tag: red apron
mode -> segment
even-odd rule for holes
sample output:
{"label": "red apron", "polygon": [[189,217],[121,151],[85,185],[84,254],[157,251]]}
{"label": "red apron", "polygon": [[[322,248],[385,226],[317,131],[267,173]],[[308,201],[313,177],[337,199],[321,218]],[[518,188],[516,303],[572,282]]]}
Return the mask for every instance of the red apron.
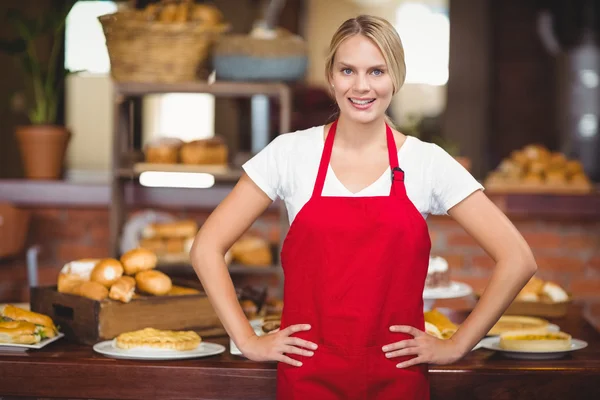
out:
{"label": "red apron", "polygon": [[408,334],[390,332],[391,325],[410,325],[424,331],[423,302],[422,295],[426,276],[431,245],[426,222],[406,195],[403,171],[398,167],[397,150],[391,129],[386,126],[386,132],[392,183],[390,195],[371,197],[333,197],[321,196],[330,160],[337,124],[337,120],[331,127],[327,136],[312,197],[304,206],[294,220],[283,245],[281,258],[285,276],[282,328],[295,324],[310,324],[312,329],[294,335],[319,345],[312,357],[289,355],[303,363],[300,368],[279,362],[277,380],[277,399],[321,400],[338,399],[350,400],[429,399],[428,366],[423,364],[403,369],[396,368],[396,364],[413,357],[409,356],[387,359],[382,349],[384,345],[411,338]]}

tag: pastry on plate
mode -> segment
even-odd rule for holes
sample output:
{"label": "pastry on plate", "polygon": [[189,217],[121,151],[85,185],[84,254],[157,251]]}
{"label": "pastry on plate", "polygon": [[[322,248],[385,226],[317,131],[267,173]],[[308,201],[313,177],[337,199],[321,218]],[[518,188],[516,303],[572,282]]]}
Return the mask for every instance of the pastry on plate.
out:
{"label": "pastry on plate", "polygon": [[201,342],[201,338],[195,331],[180,331],[162,330],[151,328],[146,328],[141,330],[123,333],[117,336],[115,343],[116,347],[123,349],[145,348],[166,349],[182,351],[192,350],[198,347]]}
{"label": "pastry on plate", "polygon": [[[6,323],[3,327],[5,330],[16,329],[18,330],[19,335],[29,335],[24,332],[30,330],[28,324],[6,324],[12,322],[20,322],[32,324],[34,325],[34,334],[39,337],[36,343],[45,338],[52,338],[56,336],[58,331],[52,319],[47,315],[27,310],[8,304],[0,312],[0,322]],[[20,340],[15,338],[11,331],[5,331],[4,333],[12,336],[13,340]],[[25,342],[21,341],[20,343],[26,344]],[[21,340],[26,340],[28,339],[21,338]],[[12,343],[18,343],[13,341]]]}
{"label": "pastry on plate", "polygon": [[508,331],[512,331],[534,329],[546,329],[550,323],[547,320],[539,318],[523,316],[519,316],[503,315],[490,330],[488,333],[489,336],[496,336]]}
{"label": "pastry on plate", "polygon": [[571,335],[564,332],[551,332],[539,330],[510,331],[503,333],[500,337],[499,346],[503,349],[508,350],[530,352],[539,352],[560,351],[569,350],[571,347]]}
{"label": "pastry on plate", "polygon": [[441,335],[445,340],[449,338],[458,330],[458,326],[452,322],[449,318],[438,310],[436,309],[424,312],[424,317],[425,321],[435,326],[439,331]]}

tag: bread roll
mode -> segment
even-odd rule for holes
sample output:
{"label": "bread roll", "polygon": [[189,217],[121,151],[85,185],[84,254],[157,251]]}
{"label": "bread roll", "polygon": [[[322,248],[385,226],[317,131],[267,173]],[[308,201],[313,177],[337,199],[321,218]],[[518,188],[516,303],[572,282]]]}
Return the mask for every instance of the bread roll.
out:
{"label": "bread roll", "polygon": [[107,258],[102,260],[98,262],[92,271],[90,279],[103,285],[108,288],[109,288],[123,275],[124,269],[120,261],[111,258]]}
{"label": "bread roll", "polygon": [[139,272],[154,269],[157,263],[157,258],[156,254],[149,250],[141,248],[137,248],[129,251],[122,255],[120,260],[124,268],[125,274],[130,275],[134,275]]}
{"label": "bread roll", "polygon": [[126,303],[130,302],[135,292],[136,281],[133,277],[127,276],[122,276],[111,286],[109,294],[109,298],[115,300],[120,301]]}
{"label": "bread roll", "polygon": [[61,273],[68,274],[73,274],[79,276],[82,280],[86,281],[90,280],[92,270],[95,266],[101,259],[81,259],[79,260],[75,260],[65,264],[61,270]]}
{"label": "bread roll", "polygon": [[552,282],[546,282],[542,288],[542,292],[554,302],[565,302],[569,300],[569,296],[567,292],[563,288],[557,284]]}
{"label": "bread roll", "polygon": [[198,21],[204,24],[204,25],[212,27],[217,26],[223,21],[223,15],[220,10],[215,7],[210,5],[200,4],[195,4],[192,9],[191,17],[194,21]]}
{"label": "bread roll", "polygon": [[546,183],[550,185],[556,186],[560,186],[568,184],[567,183],[567,179],[566,175],[565,170],[558,169],[556,170],[551,170],[546,173]]}
{"label": "bread roll", "polygon": [[147,225],[142,232],[142,238],[186,238],[195,236],[198,231],[198,223],[195,221],[190,219],[188,220],[182,220],[164,223],[152,223]]}
{"label": "bread roll", "polygon": [[182,146],[180,153],[182,163],[194,165],[223,165],[228,163],[228,149],[223,140],[218,137],[208,139],[198,140],[187,143]]}
{"label": "bread roll", "polygon": [[150,163],[165,164],[174,164],[179,162],[179,152],[183,142],[182,140],[174,138],[162,138],[146,145],[145,150],[146,162]]}
{"label": "bread roll", "polygon": [[149,250],[156,254],[162,254],[166,253],[166,241],[161,238],[157,237],[151,238],[143,238],[139,240],[139,247]]}
{"label": "bread roll", "polygon": [[576,160],[571,160],[567,162],[565,167],[567,171],[568,176],[569,175],[574,175],[579,173],[583,173],[584,169],[582,164],[580,161]]}
{"label": "bread roll", "polygon": [[143,292],[159,296],[168,294],[172,287],[172,281],[167,275],[159,271],[153,270],[148,270],[137,273],[135,277],[138,289]]}
{"label": "bread roll", "polygon": [[72,294],[99,301],[103,300],[107,298],[109,293],[108,289],[103,285],[97,282],[89,281],[85,281],[73,288]]}
{"label": "bread roll", "polygon": [[63,293],[72,293],[73,289],[80,284],[85,281],[78,275],[69,273],[60,273],[58,279],[58,283],[57,288],[58,292]]}
{"label": "bread roll", "polygon": [[231,252],[233,259],[244,265],[255,266],[269,266],[273,263],[272,254],[269,244],[266,240],[255,236],[248,235],[238,240],[231,248]]}
{"label": "bread roll", "polygon": [[258,310],[257,306],[256,305],[253,301],[249,300],[242,300],[241,302],[240,300],[240,305],[244,313],[248,319],[252,319],[256,318]]}

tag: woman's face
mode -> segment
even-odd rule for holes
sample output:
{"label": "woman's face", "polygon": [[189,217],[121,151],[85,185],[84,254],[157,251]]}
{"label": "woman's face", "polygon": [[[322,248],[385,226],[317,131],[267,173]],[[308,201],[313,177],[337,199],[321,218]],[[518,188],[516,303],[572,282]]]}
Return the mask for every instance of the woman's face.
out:
{"label": "woman's face", "polygon": [[360,34],[349,38],[342,42],[335,55],[330,81],[340,112],[344,117],[360,123],[369,123],[383,116],[391,101],[393,94],[393,83],[383,56],[378,47],[369,39]]}

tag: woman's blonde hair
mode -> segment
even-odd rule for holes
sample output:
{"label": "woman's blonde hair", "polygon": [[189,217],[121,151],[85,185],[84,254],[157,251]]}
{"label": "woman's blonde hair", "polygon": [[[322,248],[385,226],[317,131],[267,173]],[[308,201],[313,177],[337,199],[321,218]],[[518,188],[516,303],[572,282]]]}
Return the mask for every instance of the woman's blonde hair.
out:
{"label": "woman's blonde hair", "polygon": [[380,50],[385,60],[389,73],[391,77],[394,89],[393,93],[396,94],[404,84],[406,73],[404,50],[401,39],[393,25],[385,19],[379,17],[367,15],[360,15],[358,17],[346,20],[337,30],[333,36],[330,43],[329,50],[326,60],[325,71],[327,80],[330,81],[333,73],[333,65],[336,52],[343,41],[356,35],[360,34],[371,40]]}

